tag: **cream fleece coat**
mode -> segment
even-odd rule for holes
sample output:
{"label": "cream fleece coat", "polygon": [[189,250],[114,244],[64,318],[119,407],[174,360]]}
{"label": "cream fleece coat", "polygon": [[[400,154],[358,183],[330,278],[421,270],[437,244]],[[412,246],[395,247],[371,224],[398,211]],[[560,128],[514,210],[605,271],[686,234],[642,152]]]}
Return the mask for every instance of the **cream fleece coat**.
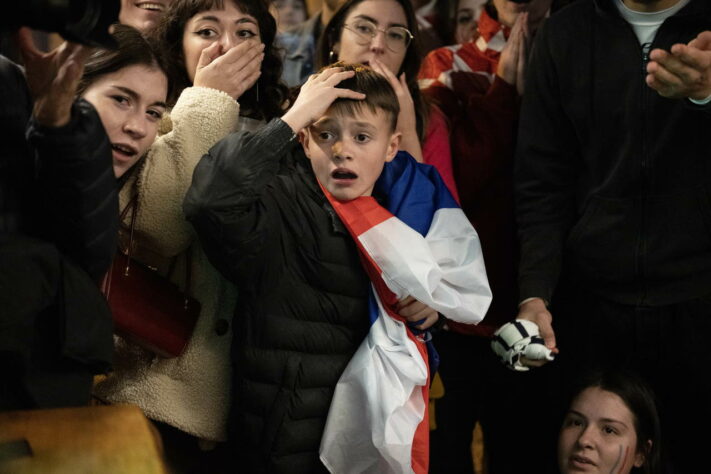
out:
{"label": "cream fleece coat", "polygon": [[241,128],[253,129],[260,122],[239,117],[239,104],[224,92],[202,87],[190,87],[183,91],[171,113],[161,124],[162,134],[148,152],[143,168],[123,188],[120,194],[121,210],[127,204],[133,189],[139,192],[139,208],[135,226],[136,257],[144,263],[164,269],[173,257],[177,257],[177,267],[172,278],[179,286],[184,287],[185,251],[192,251],[192,270],[191,293],[201,304],[201,312],[192,337],[185,351],[180,357],[167,359],[156,356],[120,338],[116,337],[114,372],[95,388],[95,395],[110,402],[131,403],[140,406],[149,418],[163,422],[202,439],[220,441],[226,440],[226,423],[230,405],[231,374],[230,355],[232,318],[236,299],[236,289],[219,275],[206,258],[189,223],[185,220],[182,210],[182,202],[192,179],[193,170],[203,155],[220,139]]}

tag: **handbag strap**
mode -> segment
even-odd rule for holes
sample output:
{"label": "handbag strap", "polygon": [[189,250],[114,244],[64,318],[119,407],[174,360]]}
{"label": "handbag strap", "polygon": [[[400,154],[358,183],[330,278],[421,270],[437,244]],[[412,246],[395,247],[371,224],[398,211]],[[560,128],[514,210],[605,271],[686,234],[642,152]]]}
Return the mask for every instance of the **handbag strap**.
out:
{"label": "handbag strap", "polygon": [[126,254],[128,258],[126,260],[126,265],[124,269],[124,276],[128,276],[130,267],[131,258],[133,250],[133,245],[135,222],[138,210],[138,193],[135,192],[119,216],[119,222],[122,224],[129,210],[133,209],[129,226],[129,242]]}
{"label": "handbag strap", "polygon": [[[134,194],[129,202],[119,215],[119,224],[123,223],[127,213],[134,206],[130,227],[130,240],[127,252],[126,266],[124,270],[124,275],[128,276],[129,272],[133,240],[133,229],[135,221],[135,217],[136,213],[135,209],[137,201],[137,194]],[[108,302],[110,300],[114,269],[117,263],[115,255],[102,281],[101,290]],[[118,252],[122,252],[119,247]]]}
{"label": "handbag strap", "polygon": [[[124,275],[128,277],[133,247],[135,223],[138,210],[138,194],[136,191],[121,213],[119,218],[119,222],[123,222],[129,210],[133,207],[129,228],[129,242],[127,252],[126,266],[124,270]],[[192,257],[192,247],[190,246],[186,251],[185,281],[184,300],[184,309],[188,309],[190,289],[191,289]],[[171,263],[166,278],[170,278],[175,266],[176,256]]]}

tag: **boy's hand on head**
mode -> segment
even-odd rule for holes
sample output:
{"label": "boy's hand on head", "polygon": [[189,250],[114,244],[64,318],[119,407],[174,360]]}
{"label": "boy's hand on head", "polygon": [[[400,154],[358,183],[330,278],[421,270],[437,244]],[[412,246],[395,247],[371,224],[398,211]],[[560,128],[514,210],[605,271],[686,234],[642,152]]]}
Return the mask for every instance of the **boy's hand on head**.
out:
{"label": "boy's hand on head", "polygon": [[38,50],[34,43],[31,30],[27,28],[20,28],[16,37],[25,65],[26,77],[29,89],[34,101],[33,113],[37,121],[44,126],[59,127],[67,124],[71,117],[71,106],[75,99],[77,87],[82,76],[85,62],[91,52],[90,48],[66,41],[53,50],[47,53]]}
{"label": "boy's hand on head", "polygon": [[220,45],[217,41],[203,50],[197,63],[193,84],[194,86],[207,87],[225,92],[236,100],[247,90],[252,87],[261,74],[261,65],[264,58],[264,44],[253,40],[248,40],[241,43],[220,55]]}
{"label": "boy's hand on head", "polygon": [[421,330],[428,329],[436,323],[439,318],[437,311],[422,303],[417,300],[412,296],[408,296],[399,302],[398,303],[395,309],[398,314],[403,317],[410,323],[425,320],[420,324],[414,327]]}
{"label": "boy's hand on head", "polygon": [[318,74],[312,75],[302,87],[296,100],[290,110],[281,118],[296,133],[309,126],[323,116],[334,101],[341,98],[357,100],[365,99],[365,94],[342,88],[335,87],[343,80],[354,76],[355,71],[345,71],[339,67],[329,68]]}

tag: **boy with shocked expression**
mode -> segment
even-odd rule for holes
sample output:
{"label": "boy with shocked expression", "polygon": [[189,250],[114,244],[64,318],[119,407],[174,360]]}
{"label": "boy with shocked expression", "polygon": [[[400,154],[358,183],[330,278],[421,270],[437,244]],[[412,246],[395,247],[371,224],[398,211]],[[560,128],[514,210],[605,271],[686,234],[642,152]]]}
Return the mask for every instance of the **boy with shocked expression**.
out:
{"label": "boy with shocked expression", "polygon": [[[247,472],[311,473],[323,470],[318,451],[335,386],[347,364],[369,330],[367,295],[371,284],[361,264],[355,244],[333,209],[323,190],[342,202],[371,194],[385,163],[396,155],[401,135],[394,130],[399,110],[398,100],[387,80],[368,68],[357,66],[327,68],[307,81],[291,109],[280,119],[276,119],[254,134],[236,133],[219,142],[198,164],[184,206],[186,216],[194,225],[211,262],[241,291],[234,319],[233,363],[235,368],[233,437],[240,466]],[[409,297],[397,308],[400,315],[426,329],[438,319],[437,312]]]}
{"label": "boy with shocked expression", "polygon": [[[376,181],[380,175],[385,162],[391,161],[397,152],[401,134],[395,131],[398,109],[392,101],[392,89],[382,84],[378,85],[381,76],[364,68],[356,69],[358,75],[352,82],[371,82],[356,89],[370,89],[366,101],[336,100],[318,120],[299,132],[299,137],[317,179],[336,199],[344,201],[351,200],[361,196],[370,196]],[[293,123],[296,128],[305,121],[297,108],[296,114],[287,113],[283,120],[288,123]],[[325,71],[322,80],[326,84],[336,78],[336,67]]]}

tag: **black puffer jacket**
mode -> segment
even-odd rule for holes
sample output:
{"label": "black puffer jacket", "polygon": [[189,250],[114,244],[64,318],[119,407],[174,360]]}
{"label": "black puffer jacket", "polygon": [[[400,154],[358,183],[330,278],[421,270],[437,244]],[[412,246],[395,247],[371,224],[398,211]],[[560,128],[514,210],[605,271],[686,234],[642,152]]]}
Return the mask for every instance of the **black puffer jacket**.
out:
{"label": "black puffer jacket", "polygon": [[32,104],[28,88],[23,74],[19,66],[0,55],[0,117],[0,233],[16,232],[26,226],[26,217],[31,211],[30,202],[25,198],[33,176],[33,164],[31,160],[29,146],[25,137],[25,131],[32,112]]}
{"label": "black puffer jacket", "polygon": [[270,472],[299,473],[319,472],[324,469],[318,459],[318,448],[336,382],[367,331],[367,294],[369,282],[361,266],[355,245],[317,185],[309,163],[288,125],[277,118],[255,134],[241,133],[231,135],[216,145],[197,167],[185,203],[185,213],[197,230],[207,254],[218,269],[238,286],[240,296],[235,318],[234,360],[236,373],[233,411],[236,419],[232,429],[240,456],[237,463],[248,473]]}

